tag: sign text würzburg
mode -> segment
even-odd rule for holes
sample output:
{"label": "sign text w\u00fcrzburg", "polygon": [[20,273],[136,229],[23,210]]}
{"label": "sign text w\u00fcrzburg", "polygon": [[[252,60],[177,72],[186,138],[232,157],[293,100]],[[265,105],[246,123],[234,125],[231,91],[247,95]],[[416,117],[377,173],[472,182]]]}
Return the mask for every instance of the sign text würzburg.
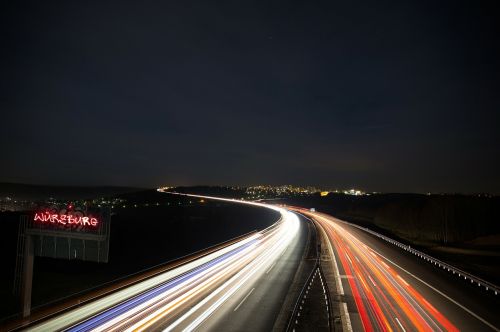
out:
{"label": "sign text w\u00fcrzburg", "polygon": [[82,216],[78,216],[67,214],[53,214],[46,212],[39,213],[35,213],[34,220],[35,222],[44,223],[49,223],[63,225],[85,226],[92,227],[97,227],[98,223],[97,219],[93,217]]}

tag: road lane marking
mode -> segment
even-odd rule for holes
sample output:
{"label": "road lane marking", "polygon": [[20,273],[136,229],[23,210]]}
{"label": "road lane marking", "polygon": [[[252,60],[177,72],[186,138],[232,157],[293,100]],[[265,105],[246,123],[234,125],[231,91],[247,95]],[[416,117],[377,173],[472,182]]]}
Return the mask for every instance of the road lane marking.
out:
{"label": "road lane marking", "polygon": [[410,286],[409,285],[398,273],[397,278],[403,282],[406,286]]}
{"label": "road lane marking", "polygon": [[403,332],[407,332],[406,331],[401,323],[397,317],[394,317],[396,321],[399,325],[401,328]]}
{"label": "road lane marking", "polygon": [[368,275],[368,277],[372,283],[374,287],[377,287],[376,283],[374,281],[370,275]]}
{"label": "road lane marking", "polygon": [[342,302],[341,305],[343,310],[346,327],[346,329],[348,332],[352,332],[353,331],[351,323],[350,318],[347,307],[347,304],[344,302]]}
{"label": "road lane marking", "polygon": [[[382,263],[387,269],[391,269],[390,268],[386,263],[382,261]],[[380,255],[380,254],[379,253],[379,255]]]}
{"label": "road lane marking", "polygon": [[276,264],[276,260],[266,272],[267,275]]}
{"label": "road lane marking", "polygon": [[346,258],[348,259],[351,265],[353,265],[352,261],[347,253],[345,253]]}
{"label": "road lane marking", "polygon": [[252,288],[250,291],[243,299],[233,311],[237,311],[239,308],[244,302],[251,294],[254,290],[256,288]]}
{"label": "road lane marking", "polygon": [[280,256],[280,257],[284,255],[283,254],[287,251],[288,247],[288,244],[287,246],[282,252]]}

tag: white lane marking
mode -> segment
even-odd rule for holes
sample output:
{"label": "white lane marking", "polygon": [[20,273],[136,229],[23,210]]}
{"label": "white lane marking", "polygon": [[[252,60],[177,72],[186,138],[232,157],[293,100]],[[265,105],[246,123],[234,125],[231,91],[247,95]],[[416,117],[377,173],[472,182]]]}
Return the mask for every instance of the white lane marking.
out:
{"label": "white lane marking", "polygon": [[348,312],[347,305],[344,301],[341,305],[343,310],[345,321],[346,326],[346,330],[349,332],[353,332],[352,326],[351,324],[350,317]]}
{"label": "white lane marking", "polygon": [[392,264],[408,274],[425,285],[439,294],[465,311],[480,321],[494,330],[498,332],[500,332],[500,329],[498,328],[464,306],[434,287],[405,269],[386,257],[378,252],[377,250],[377,254],[378,254]]}
{"label": "white lane marking", "polygon": [[368,275],[368,277],[372,283],[374,287],[377,287],[376,283],[374,281],[370,275]]}
{"label": "white lane marking", "polygon": [[398,273],[397,278],[403,282],[406,286],[410,286],[409,285]]}
{"label": "white lane marking", "polygon": [[256,288],[252,288],[250,291],[243,299],[233,311],[237,311],[239,308],[250,295],[254,290]]}
{"label": "white lane marking", "polygon": [[386,263],[382,261],[382,263],[387,269],[391,269],[390,268]]}
{"label": "white lane marking", "polygon": [[403,332],[407,332],[406,331],[401,323],[397,317],[394,317],[396,321],[399,325],[401,328]]}
{"label": "white lane marking", "polygon": [[352,261],[347,253],[345,253],[346,258],[348,259],[351,264],[352,265],[353,265]]}
{"label": "white lane marking", "polygon": [[268,274],[276,264],[276,260],[266,272],[266,274]]}

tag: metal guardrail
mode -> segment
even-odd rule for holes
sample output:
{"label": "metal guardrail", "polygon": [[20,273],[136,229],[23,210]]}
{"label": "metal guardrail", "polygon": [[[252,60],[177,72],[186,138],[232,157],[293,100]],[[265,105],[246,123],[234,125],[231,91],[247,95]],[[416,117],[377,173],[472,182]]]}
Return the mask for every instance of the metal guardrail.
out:
{"label": "metal guardrail", "polygon": [[368,228],[357,225],[343,220],[337,219],[341,222],[350,226],[354,227],[371,234],[384,240],[398,247],[415,255],[420,258],[437,266],[455,275],[460,278],[464,278],[464,280],[470,280],[470,283],[474,284],[475,283],[480,287],[484,287],[485,291],[490,291],[494,293],[494,295],[500,295],[500,287],[494,284],[451,265],[431,256],[411,247],[410,245],[406,245],[389,237],[376,232]]}

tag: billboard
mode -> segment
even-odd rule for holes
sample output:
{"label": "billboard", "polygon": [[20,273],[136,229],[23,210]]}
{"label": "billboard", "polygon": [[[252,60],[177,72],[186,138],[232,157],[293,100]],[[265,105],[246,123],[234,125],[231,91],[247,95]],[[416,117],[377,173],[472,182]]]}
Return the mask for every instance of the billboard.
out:
{"label": "billboard", "polygon": [[102,207],[98,209],[67,207],[61,208],[54,206],[34,211],[32,215],[28,216],[25,228],[25,234],[31,237],[33,244],[33,250],[35,256],[56,258],[61,259],[74,259],[106,263],[109,258],[110,210]]}

